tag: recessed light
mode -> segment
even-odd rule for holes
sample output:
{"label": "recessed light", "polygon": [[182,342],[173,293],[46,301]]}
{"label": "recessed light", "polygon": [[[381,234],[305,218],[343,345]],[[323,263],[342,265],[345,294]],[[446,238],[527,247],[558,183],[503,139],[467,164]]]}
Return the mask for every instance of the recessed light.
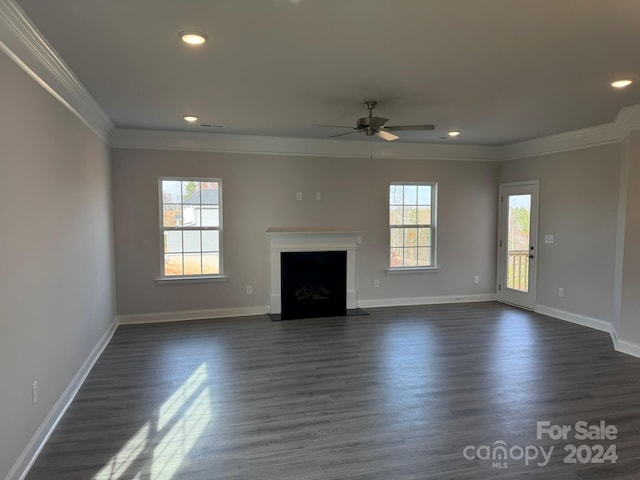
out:
{"label": "recessed light", "polygon": [[612,81],[610,85],[615,88],[620,89],[624,88],[628,86],[633,83],[633,80],[627,79],[620,79],[622,80]]}
{"label": "recessed light", "polygon": [[192,115],[184,115],[183,118],[186,121],[190,123],[192,123],[196,122],[199,118],[199,117]]}
{"label": "recessed light", "polygon": [[205,34],[198,32],[181,32],[180,37],[183,42],[192,45],[200,45],[206,42],[208,38]]}
{"label": "recessed light", "polygon": [[452,131],[448,132],[448,134],[450,137],[455,137],[460,135],[462,133],[459,131]]}

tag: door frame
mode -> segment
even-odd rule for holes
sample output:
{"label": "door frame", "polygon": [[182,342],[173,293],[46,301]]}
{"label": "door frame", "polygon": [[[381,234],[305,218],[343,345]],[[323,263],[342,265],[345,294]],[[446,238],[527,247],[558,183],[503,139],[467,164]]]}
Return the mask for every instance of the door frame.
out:
{"label": "door frame", "polygon": [[[496,297],[498,301],[529,310],[534,310],[536,303],[537,279],[537,269],[539,249],[539,180],[529,180],[531,181],[507,182],[499,184],[498,207],[498,227],[497,256]],[[503,241],[506,241],[506,232],[504,202],[504,189],[507,187],[529,187],[533,191],[531,208],[530,245],[534,247],[533,251],[534,258],[530,260],[529,269],[529,291],[526,297],[527,302],[518,303],[512,299],[505,299],[504,297],[506,278],[506,253],[506,244],[503,248]]]}

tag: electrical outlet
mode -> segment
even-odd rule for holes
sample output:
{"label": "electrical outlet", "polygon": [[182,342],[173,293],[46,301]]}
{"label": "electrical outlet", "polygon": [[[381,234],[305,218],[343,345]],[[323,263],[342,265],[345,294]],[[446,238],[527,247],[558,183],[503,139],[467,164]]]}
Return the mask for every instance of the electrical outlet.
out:
{"label": "electrical outlet", "polygon": [[251,285],[247,285],[249,286],[246,286],[246,294],[248,295],[252,295],[253,293],[253,287]]}
{"label": "electrical outlet", "polygon": [[379,288],[380,286],[380,281],[378,279],[374,279],[373,282],[373,287],[375,288]]}
{"label": "electrical outlet", "polygon": [[296,199],[299,201],[303,199],[303,193],[301,192],[297,192],[296,195]]}
{"label": "electrical outlet", "polygon": [[356,243],[358,244],[362,244],[362,235],[357,235],[356,238]]}
{"label": "electrical outlet", "polygon": [[558,291],[558,296],[560,297],[564,297],[564,290],[563,288],[559,288]]}
{"label": "electrical outlet", "polygon": [[318,201],[322,199],[322,196],[321,192],[316,192],[315,195],[315,199]]}
{"label": "electrical outlet", "polygon": [[480,281],[479,275],[475,275],[474,278],[474,283],[479,285]]}
{"label": "electrical outlet", "polygon": [[32,404],[34,405],[38,402],[39,396],[38,381],[34,381],[32,385]]}

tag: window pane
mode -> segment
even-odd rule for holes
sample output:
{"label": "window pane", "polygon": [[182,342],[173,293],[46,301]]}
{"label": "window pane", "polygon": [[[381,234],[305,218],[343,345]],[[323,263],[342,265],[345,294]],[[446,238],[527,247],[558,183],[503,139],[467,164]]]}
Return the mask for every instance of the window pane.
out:
{"label": "window pane", "polygon": [[163,227],[182,226],[182,207],[179,205],[163,205]]}
{"label": "window pane", "polygon": [[221,254],[222,242],[220,230],[222,221],[221,196],[221,182],[217,179],[195,178],[176,178],[172,179],[160,179],[160,206],[162,210],[161,235],[163,254],[162,268],[163,276],[191,276],[220,274],[222,261]]}
{"label": "window pane", "polygon": [[404,266],[409,267],[414,267],[418,265],[417,262],[417,248],[405,248],[404,251]]}
{"label": "window pane", "polygon": [[403,219],[403,223],[406,225],[416,225],[417,223],[417,207],[413,206],[404,206],[403,213],[404,211]]}
{"label": "window pane", "polygon": [[421,206],[419,207],[418,208],[418,222],[419,224],[428,225],[432,224],[431,215],[431,207],[429,206]]}
{"label": "window pane", "polygon": [[196,209],[193,205],[184,204],[183,207],[183,212],[182,225],[187,226],[196,226]]}
{"label": "window pane", "polygon": [[164,253],[182,253],[182,231],[178,230],[179,231],[164,231]]}
{"label": "window pane", "polygon": [[435,263],[434,235],[435,221],[435,184],[419,184],[400,184],[390,185],[389,211],[390,215],[390,267],[432,267]]}
{"label": "window pane", "polygon": [[418,250],[418,266],[431,266],[431,248],[429,247],[419,247]]}
{"label": "window pane", "polygon": [[402,205],[403,201],[403,186],[401,185],[391,185],[390,188],[390,205]]}
{"label": "window pane", "polygon": [[202,252],[219,252],[219,231],[202,231]]}
{"label": "window pane", "polygon": [[202,262],[200,253],[184,253],[184,275],[200,275],[202,272]]}
{"label": "window pane", "polygon": [[[417,241],[418,229],[416,228],[407,228],[405,229],[404,230],[404,246],[407,247],[416,247],[417,245]],[[405,251],[405,255],[406,257],[406,253]]]}
{"label": "window pane", "polygon": [[403,233],[403,229],[399,228],[392,228],[390,232],[390,244],[391,248],[402,247],[403,245],[403,240],[404,236]]}
{"label": "window pane", "polygon": [[417,186],[415,185],[405,185],[404,188],[404,204],[407,205],[417,205]]}
{"label": "window pane", "polygon": [[201,226],[201,215],[202,207],[199,205],[193,207],[193,226],[197,227]]}
{"label": "window pane", "polygon": [[201,203],[209,205],[219,205],[219,187],[218,182],[201,182]]}
{"label": "window pane", "polygon": [[182,181],[182,192],[183,198],[182,203],[186,204],[195,205],[200,203],[200,182],[194,181]]}
{"label": "window pane", "polygon": [[431,229],[429,228],[421,228],[419,229],[418,230],[418,246],[424,247],[431,246]]}
{"label": "window pane", "polygon": [[[183,231],[183,236],[184,252],[201,252],[201,231]],[[185,269],[186,267],[186,258],[185,260]]]}
{"label": "window pane", "polygon": [[182,275],[183,271],[182,254],[165,254],[164,261],[164,275],[167,276],[178,275]]}
{"label": "window pane", "polygon": [[403,207],[401,206],[390,206],[390,225],[401,225],[403,222],[402,215],[403,211]]}
{"label": "window pane", "polygon": [[201,213],[202,219],[202,226],[207,227],[219,227],[219,207],[210,205],[202,205],[202,209]]}
{"label": "window pane", "polygon": [[418,187],[418,204],[421,205],[431,205],[431,186],[421,185],[419,186]]}
{"label": "window pane", "polygon": [[523,195],[510,195],[508,198],[509,212],[507,238],[508,252],[507,279],[507,288],[525,292],[529,291],[529,275],[530,261],[529,256],[530,234],[531,194],[525,194]]}
{"label": "window pane", "polygon": [[202,257],[203,266],[202,267],[202,274],[216,274],[220,273],[219,264],[219,254],[203,254]]}
{"label": "window pane", "polygon": [[181,181],[163,180],[162,183],[162,203],[181,203]]}
{"label": "window pane", "polygon": [[390,253],[390,266],[393,267],[402,267],[403,265],[403,249],[401,248],[391,248]]}

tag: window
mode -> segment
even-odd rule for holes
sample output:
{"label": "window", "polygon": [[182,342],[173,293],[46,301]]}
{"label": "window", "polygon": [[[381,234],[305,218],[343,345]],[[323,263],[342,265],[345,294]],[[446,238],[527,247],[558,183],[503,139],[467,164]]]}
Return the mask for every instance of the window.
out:
{"label": "window", "polygon": [[421,268],[435,268],[436,250],[435,246],[436,230],[436,183],[391,183],[390,188],[389,200],[390,256],[390,269]]}
{"label": "window", "polygon": [[162,277],[219,276],[222,271],[222,255],[221,240],[222,218],[221,183],[220,179],[200,178],[160,178],[161,241],[163,245],[162,260]]}

